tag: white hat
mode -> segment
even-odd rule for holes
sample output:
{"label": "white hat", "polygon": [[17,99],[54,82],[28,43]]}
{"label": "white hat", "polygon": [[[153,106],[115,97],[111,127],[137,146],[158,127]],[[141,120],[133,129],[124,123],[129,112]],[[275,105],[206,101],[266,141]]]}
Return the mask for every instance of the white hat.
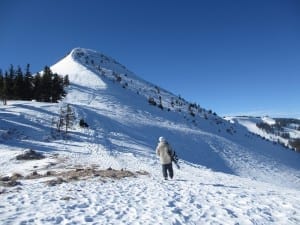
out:
{"label": "white hat", "polygon": [[165,142],[167,140],[165,138],[161,136],[160,138],[159,136],[159,142]]}

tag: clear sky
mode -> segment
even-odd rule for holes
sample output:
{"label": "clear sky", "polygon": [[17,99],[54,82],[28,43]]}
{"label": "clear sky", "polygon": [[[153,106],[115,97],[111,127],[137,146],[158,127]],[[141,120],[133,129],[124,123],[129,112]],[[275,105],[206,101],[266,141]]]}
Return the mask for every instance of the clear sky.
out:
{"label": "clear sky", "polygon": [[295,116],[300,117],[300,0],[147,0],[17,0],[0,0],[0,69],[7,70],[10,64],[23,66],[30,62],[32,72],[40,71],[45,65],[52,65],[75,47],[89,48],[111,56],[141,77],[207,109],[211,109],[219,115],[246,115]]}

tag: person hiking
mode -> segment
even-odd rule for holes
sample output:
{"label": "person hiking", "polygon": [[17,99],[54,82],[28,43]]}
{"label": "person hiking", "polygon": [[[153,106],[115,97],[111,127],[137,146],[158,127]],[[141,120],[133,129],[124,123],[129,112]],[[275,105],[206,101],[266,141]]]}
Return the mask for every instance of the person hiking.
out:
{"label": "person hiking", "polygon": [[166,140],[164,137],[159,137],[159,142],[156,148],[156,154],[160,157],[160,161],[162,166],[162,171],[164,179],[167,180],[169,175],[169,178],[173,179],[174,172],[173,174],[172,159],[173,151],[170,145]]}

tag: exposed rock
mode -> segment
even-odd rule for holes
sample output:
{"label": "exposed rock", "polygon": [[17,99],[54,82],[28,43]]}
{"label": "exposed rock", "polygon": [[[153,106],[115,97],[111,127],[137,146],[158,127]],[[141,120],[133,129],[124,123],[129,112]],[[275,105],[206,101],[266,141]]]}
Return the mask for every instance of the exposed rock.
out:
{"label": "exposed rock", "polygon": [[62,178],[59,177],[59,178],[52,180],[47,181],[46,184],[49,186],[55,186],[59,184],[65,183],[66,181]]}
{"label": "exposed rock", "polygon": [[22,185],[20,184],[22,183],[16,180],[10,180],[6,181],[0,181],[0,186],[7,187],[14,187],[18,185]]}
{"label": "exposed rock", "polygon": [[40,153],[37,152],[31,149],[29,150],[24,152],[24,153],[17,156],[16,157],[17,160],[36,160],[43,159],[46,157]]}

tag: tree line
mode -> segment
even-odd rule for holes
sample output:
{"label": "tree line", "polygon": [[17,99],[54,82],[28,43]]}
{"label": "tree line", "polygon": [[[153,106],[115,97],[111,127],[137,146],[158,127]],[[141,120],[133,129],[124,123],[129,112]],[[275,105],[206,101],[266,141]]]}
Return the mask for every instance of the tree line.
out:
{"label": "tree line", "polygon": [[30,72],[30,64],[27,64],[25,72],[24,73],[19,65],[16,69],[12,64],[9,69],[3,72],[0,68],[0,97],[3,101],[4,104],[6,104],[7,100],[34,100],[42,102],[56,102],[61,99],[66,95],[64,88],[69,85],[69,80],[68,75],[63,77],[51,71],[50,67],[45,66],[42,73],[38,73],[34,75]]}

